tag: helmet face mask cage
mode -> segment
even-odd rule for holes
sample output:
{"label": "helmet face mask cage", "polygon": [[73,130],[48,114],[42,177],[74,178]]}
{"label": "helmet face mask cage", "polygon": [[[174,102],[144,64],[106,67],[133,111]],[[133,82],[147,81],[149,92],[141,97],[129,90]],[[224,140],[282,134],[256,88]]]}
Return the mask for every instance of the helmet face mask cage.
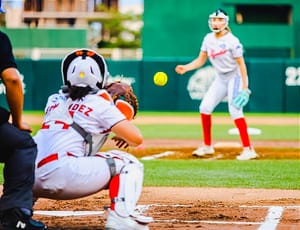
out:
{"label": "helmet face mask cage", "polygon": [[87,49],[79,49],[73,51],[69,54],[63,59],[61,67],[63,84],[69,87],[74,86],[78,86],[82,87],[89,86],[93,89],[102,89],[105,85],[108,77],[107,66],[104,58],[100,55],[95,52],[95,51]]}
{"label": "helmet face mask cage", "polygon": [[[209,27],[212,32],[218,33],[224,30],[228,27],[229,18],[226,12],[221,9],[216,10],[216,11],[209,15],[208,23]],[[215,19],[219,19],[220,20],[215,20]]]}

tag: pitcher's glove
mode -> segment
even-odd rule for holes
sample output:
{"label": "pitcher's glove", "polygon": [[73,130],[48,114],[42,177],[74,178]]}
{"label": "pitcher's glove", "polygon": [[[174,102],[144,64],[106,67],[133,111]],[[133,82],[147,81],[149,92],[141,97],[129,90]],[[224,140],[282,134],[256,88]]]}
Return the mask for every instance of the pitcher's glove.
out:
{"label": "pitcher's glove", "polygon": [[132,88],[129,84],[120,81],[116,81],[109,84],[104,87],[104,88],[111,96],[114,102],[117,107],[125,116],[128,120],[129,120],[133,119],[136,115],[138,110],[138,100]]}
{"label": "pitcher's glove", "polygon": [[232,103],[237,109],[241,109],[248,103],[250,94],[251,94],[251,91],[248,89],[244,89],[238,93],[238,95],[234,98]]}

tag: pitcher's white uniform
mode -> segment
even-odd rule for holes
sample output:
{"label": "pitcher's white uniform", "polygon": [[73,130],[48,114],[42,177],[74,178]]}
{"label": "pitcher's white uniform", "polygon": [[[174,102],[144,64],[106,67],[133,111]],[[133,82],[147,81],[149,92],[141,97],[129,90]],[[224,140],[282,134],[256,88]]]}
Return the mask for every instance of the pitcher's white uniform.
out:
{"label": "pitcher's white uniform", "polygon": [[208,154],[214,154],[215,151],[212,145],[211,134],[212,121],[211,114],[219,103],[227,96],[229,113],[239,131],[243,147],[243,152],[236,158],[239,160],[247,160],[256,158],[257,155],[251,145],[246,123],[243,112],[243,107],[247,104],[251,90],[248,89],[248,76],[246,67],[243,56],[243,47],[238,38],[232,34],[228,26],[229,18],[226,12],[221,9],[217,9],[216,11],[209,15],[208,24],[212,32],[208,33],[203,40],[198,57],[189,63],[184,65],[177,65],[175,71],[180,74],[199,68],[205,64],[208,58],[217,72],[216,77],[203,98],[199,106],[202,126],[203,138],[203,144],[194,151],[193,155],[201,157]]}
{"label": "pitcher's white uniform", "polygon": [[216,78],[210,87],[203,99],[200,106],[200,112],[203,113],[208,114],[212,113],[214,109],[224,98],[226,95],[228,98],[228,104],[229,112],[232,118],[235,119],[243,117],[243,111],[234,107],[231,103],[234,97],[236,97],[242,86],[241,77],[240,71],[236,62],[234,58],[243,57],[243,47],[238,38],[229,32],[220,38],[216,38],[215,33],[211,32],[205,36],[201,47],[201,51],[206,52],[211,63],[216,70],[217,74]]}

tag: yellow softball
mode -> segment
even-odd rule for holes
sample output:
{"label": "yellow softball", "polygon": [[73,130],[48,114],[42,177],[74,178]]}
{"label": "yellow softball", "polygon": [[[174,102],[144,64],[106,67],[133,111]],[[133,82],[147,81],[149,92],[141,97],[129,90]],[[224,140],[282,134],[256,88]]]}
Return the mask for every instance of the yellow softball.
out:
{"label": "yellow softball", "polygon": [[167,81],[168,81],[168,77],[166,73],[162,72],[156,72],[153,78],[153,80],[155,84],[155,85],[159,86],[163,86],[166,85]]}

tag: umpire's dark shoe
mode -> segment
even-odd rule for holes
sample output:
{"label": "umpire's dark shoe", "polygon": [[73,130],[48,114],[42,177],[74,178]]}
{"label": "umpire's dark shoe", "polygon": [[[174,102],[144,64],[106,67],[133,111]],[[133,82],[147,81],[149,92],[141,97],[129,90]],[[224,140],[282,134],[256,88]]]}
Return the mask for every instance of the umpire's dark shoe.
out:
{"label": "umpire's dark shoe", "polygon": [[5,230],[20,230],[18,229],[25,230],[44,230],[48,228],[42,222],[33,220],[30,215],[25,214],[23,211],[18,208],[12,208],[14,209],[10,209],[2,211],[0,215],[0,229]]}

